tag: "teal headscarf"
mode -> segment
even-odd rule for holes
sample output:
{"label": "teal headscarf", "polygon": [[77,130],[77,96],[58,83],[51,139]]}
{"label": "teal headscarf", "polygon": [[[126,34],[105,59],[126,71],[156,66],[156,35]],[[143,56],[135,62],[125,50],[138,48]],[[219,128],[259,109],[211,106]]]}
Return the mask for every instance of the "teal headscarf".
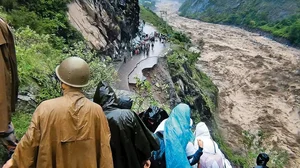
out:
{"label": "teal headscarf", "polygon": [[167,168],[189,168],[191,167],[186,154],[185,150],[188,142],[193,140],[194,138],[193,134],[190,128],[190,114],[191,110],[189,106],[187,104],[181,103],[174,108],[171,113],[165,124],[164,138],[165,146],[165,150],[166,162]]}

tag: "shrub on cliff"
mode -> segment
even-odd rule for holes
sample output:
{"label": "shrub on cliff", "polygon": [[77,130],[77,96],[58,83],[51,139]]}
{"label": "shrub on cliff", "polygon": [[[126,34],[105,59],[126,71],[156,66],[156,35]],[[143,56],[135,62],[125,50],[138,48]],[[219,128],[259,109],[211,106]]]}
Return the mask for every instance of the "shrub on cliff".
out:
{"label": "shrub on cliff", "polygon": [[171,26],[168,25],[166,21],[159,17],[152,11],[149,9],[144,8],[146,7],[141,6],[140,9],[140,17],[147,22],[152,24],[162,33],[168,35],[168,36],[172,42],[172,43],[181,44],[191,43],[190,38],[187,37],[184,33],[176,31],[173,30]]}
{"label": "shrub on cliff", "polygon": [[114,81],[116,77],[116,72],[112,66],[103,61],[101,61],[99,57],[97,57],[96,53],[89,49],[84,42],[79,42],[74,44],[71,47],[65,46],[63,50],[56,49],[51,45],[50,41],[51,35],[40,35],[35,32],[28,27],[18,29],[15,33],[18,66],[18,70],[20,81],[20,87],[21,91],[27,90],[31,92],[37,96],[37,103],[47,99],[55,97],[59,95],[59,83],[55,80],[54,75],[54,70],[57,65],[65,58],[71,56],[78,56],[82,58],[88,62],[90,66],[91,70],[91,77],[90,84],[87,88],[87,90],[95,88],[100,80],[104,80],[110,82]]}
{"label": "shrub on cliff", "polygon": [[[81,34],[76,31],[69,23],[67,15],[67,4],[71,0],[46,0],[48,1],[42,0],[4,0],[0,2],[0,6],[3,6],[7,13],[8,13],[7,20],[10,24],[12,26],[16,29],[28,26],[39,34],[50,34],[53,36],[57,36],[63,38],[65,43],[71,44],[79,40],[83,39]],[[57,41],[53,40],[51,41],[56,47],[61,47],[55,45]]]}

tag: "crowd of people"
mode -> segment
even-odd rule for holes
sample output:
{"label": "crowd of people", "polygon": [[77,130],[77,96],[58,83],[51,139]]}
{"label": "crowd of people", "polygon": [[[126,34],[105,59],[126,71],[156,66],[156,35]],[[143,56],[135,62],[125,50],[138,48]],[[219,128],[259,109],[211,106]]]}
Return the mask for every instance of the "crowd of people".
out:
{"label": "crowd of people", "polygon": [[148,55],[150,50],[154,50],[154,43],[159,40],[159,42],[163,43],[165,45],[167,41],[167,36],[163,34],[159,33],[155,31],[149,34],[142,33],[141,38],[140,36],[140,41],[138,41],[131,45],[131,55],[138,55],[142,53]]}
{"label": "crowd of people", "polygon": [[[8,151],[10,158],[3,167],[5,168],[16,167],[24,168],[35,167],[49,168],[53,167],[62,168],[147,168],[151,167],[184,168],[188,167],[215,168],[230,168],[231,165],[210,135],[208,128],[204,122],[197,123],[195,133],[191,129],[193,124],[190,107],[186,104],[180,103],[172,110],[171,114],[150,130],[139,116],[131,110],[132,100],[127,97],[118,98],[111,87],[104,82],[100,82],[96,90],[93,102],[86,98],[83,93],[82,88],[88,85],[90,74],[89,66],[84,60],[78,57],[70,57],[61,62],[55,69],[55,73],[61,84],[63,95],[57,98],[44,101],[35,110],[29,127],[22,139],[18,142],[15,137],[10,115],[15,109],[18,88],[17,69],[13,37],[8,25],[0,18],[0,91],[1,95],[0,104],[0,139]],[[259,167],[265,168],[269,159],[267,155],[263,153],[257,157],[257,163]]]}

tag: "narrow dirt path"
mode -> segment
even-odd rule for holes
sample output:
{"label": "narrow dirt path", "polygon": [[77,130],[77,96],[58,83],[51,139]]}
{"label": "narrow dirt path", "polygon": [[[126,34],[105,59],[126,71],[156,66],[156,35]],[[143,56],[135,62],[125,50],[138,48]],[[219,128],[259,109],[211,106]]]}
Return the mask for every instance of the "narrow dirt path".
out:
{"label": "narrow dirt path", "polygon": [[170,25],[188,34],[196,45],[202,39],[205,44],[201,56],[198,63],[198,68],[208,74],[220,90],[219,113],[219,126],[222,131],[228,143],[238,151],[242,149],[239,140],[242,130],[248,130],[253,133],[261,130],[270,135],[267,140],[270,146],[278,146],[287,150],[290,158],[291,167],[296,167],[300,165],[300,149],[299,145],[300,123],[300,68],[299,64],[300,50],[286,46],[254,33],[249,32],[236,27],[207,23],[178,16],[177,11],[179,4],[175,2],[165,2],[157,4],[158,11],[164,10],[169,13],[164,17]]}

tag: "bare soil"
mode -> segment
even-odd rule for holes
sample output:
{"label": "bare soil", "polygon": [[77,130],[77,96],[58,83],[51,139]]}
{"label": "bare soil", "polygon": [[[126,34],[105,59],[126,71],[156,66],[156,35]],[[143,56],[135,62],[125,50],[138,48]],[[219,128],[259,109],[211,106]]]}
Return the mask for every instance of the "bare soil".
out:
{"label": "bare soil", "polygon": [[[165,104],[166,105],[170,104],[170,100],[169,89],[170,80],[169,79],[171,78],[168,72],[167,67],[165,64],[164,58],[159,58],[157,64],[150,68],[143,69],[142,74],[147,78],[145,79],[151,83],[151,93],[153,93],[153,98],[161,104]],[[135,91],[136,89],[135,85],[130,84],[130,87],[131,91]]]}

